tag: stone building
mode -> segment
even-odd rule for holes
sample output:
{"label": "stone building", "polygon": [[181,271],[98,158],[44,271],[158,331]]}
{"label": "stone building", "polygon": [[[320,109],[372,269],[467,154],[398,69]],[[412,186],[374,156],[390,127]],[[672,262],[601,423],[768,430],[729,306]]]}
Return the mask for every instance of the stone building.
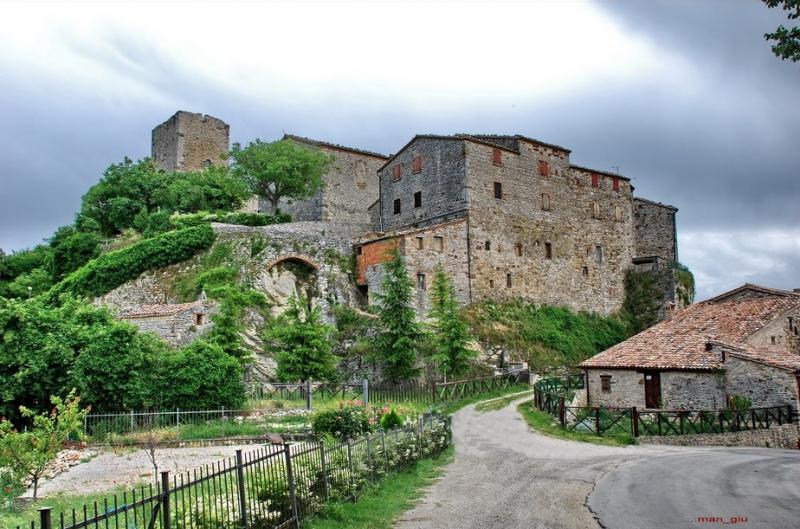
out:
{"label": "stone building", "polygon": [[586,401],[593,406],[686,409],[713,409],[726,407],[732,396],[748,397],[755,407],[777,406],[790,404],[797,413],[800,387],[800,293],[773,289],[748,284],[682,310],[670,318],[615,346],[581,363],[588,379]]}
{"label": "stone building", "polygon": [[228,165],[227,154],[229,150],[229,125],[217,118],[207,115],[182,111],[178,111],[166,121],[152,130],[152,157],[157,167],[166,171],[196,171],[214,165]]}
{"label": "stone building", "polygon": [[135,324],[140,330],[155,333],[172,345],[178,347],[185,345],[205,334],[213,327],[211,317],[216,311],[216,305],[206,300],[204,295],[199,301],[189,303],[171,304],[139,305],[134,308],[123,310],[118,313],[118,319]]}
{"label": "stone building", "polygon": [[[380,288],[380,267],[388,256],[380,248],[397,247],[406,259],[412,278],[420,291],[418,309],[427,309],[427,287],[437,265],[441,265],[453,277],[460,300],[466,304],[491,299],[524,298],[535,302],[609,314],[619,311],[624,299],[624,274],[642,254],[655,259],[676,259],[675,208],[635,198],[629,177],[570,164],[568,149],[522,136],[478,135],[420,135],[411,140],[378,170],[380,201],[372,209],[377,234],[366,236],[357,245],[357,282],[367,292]],[[665,298],[672,302],[674,297],[665,292]]]}

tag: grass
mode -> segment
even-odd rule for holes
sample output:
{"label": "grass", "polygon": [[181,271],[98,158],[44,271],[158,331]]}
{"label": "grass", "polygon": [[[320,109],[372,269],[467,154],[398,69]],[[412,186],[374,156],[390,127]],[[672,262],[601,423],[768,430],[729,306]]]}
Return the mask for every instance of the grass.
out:
{"label": "grass", "polygon": [[451,446],[437,458],[421,460],[411,468],[388,476],[374,487],[369,489],[354,503],[330,503],[320,514],[302,525],[307,529],[390,529],[400,515],[410,509],[423,496],[425,488],[433,483],[441,474],[444,467],[453,460],[453,450]]}
{"label": "grass", "polygon": [[623,446],[635,443],[635,439],[629,434],[616,433],[612,435],[598,436],[590,433],[564,429],[548,414],[533,408],[531,400],[518,404],[517,409],[529,426],[538,432],[543,434],[562,439],[603,445],[616,446]]}
{"label": "grass", "polygon": [[514,385],[503,389],[500,389],[459,400],[448,403],[438,410],[445,414],[451,414],[468,405],[491,399],[494,399],[507,396],[514,393],[518,393],[528,386]]}
{"label": "grass", "polygon": [[527,391],[523,391],[504,397],[489,400],[478,403],[475,407],[476,411],[483,412],[496,411],[506,407],[515,400],[532,393],[532,389]]}

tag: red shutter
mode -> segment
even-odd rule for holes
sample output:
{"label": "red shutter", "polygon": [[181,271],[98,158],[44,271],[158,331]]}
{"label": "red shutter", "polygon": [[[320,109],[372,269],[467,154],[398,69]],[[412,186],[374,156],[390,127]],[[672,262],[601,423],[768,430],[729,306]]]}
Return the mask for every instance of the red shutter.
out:
{"label": "red shutter", "polygon": [[401,168],[399,164],[393,167],[393,179],[395,180],[399,180],[401,176]]}
{"label": "red shutter", "polygon": [[495,148],[493,150],[493,164],[498,166],[502,166],[502,154],[500,150],[501,149]]}
{"label": "red shutter", "polygon": [[620,179],[615,177],[612,178],[613,186],[613,190],[615,191],[619,191],[620,187]]}
{"label": "red shutter", "polygon": [[416,173],[420,172],[422,169],[422,161],[421,156],[415,156],[413,160],[413,172]]}
{"label": "red shutter", "polygon": [[592,173],[591,178],[592,183],[592,187],[600,187],[599,179],[599,175],[595,173]]}
{"label": "red shutter", "polygon": [[549,162],[545,160],[539,160],[539,172],[541,176],[549,176]]}

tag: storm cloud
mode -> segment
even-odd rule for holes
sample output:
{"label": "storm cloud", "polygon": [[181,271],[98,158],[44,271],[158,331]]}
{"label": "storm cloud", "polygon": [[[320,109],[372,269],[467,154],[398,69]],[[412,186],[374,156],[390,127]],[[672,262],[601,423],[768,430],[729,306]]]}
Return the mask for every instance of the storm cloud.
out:
{"label": "storm cloud", "polygon": [[275,139],[284,131],[391,154],[416,133],[488,132],[524,134],[571,148],[574,163],[631,176],[637,195],[678,206],[680,259],[696,273],[700,299],[747,281],[780,288],[800,287],[800,107],[797,103],[800,66],[774,58],[762,35],[784,21],[781,13],[749,0],[693,2],[665,2],[467,3],[235,3],[231,5],[181,2],[114,6],[86,3],[64,6],[51,3],[5,4],[0,8],[0,247],[8,251],[33,245],[73,218],[81,196],[111,162],[150,155],[150,130],[178,109],[209,113],[230,122],[233,141]]}

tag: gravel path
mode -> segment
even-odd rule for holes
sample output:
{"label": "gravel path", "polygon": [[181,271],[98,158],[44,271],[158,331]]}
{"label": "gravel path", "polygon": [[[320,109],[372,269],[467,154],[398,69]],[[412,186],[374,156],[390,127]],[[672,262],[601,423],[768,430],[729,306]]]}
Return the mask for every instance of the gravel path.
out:
{"label": "gravel path", "polygon": [[[108,451],[101,453],[89,461],[78,465],[40,485],[40,496],[52,496],[57,494],[80,495],[102,492],[121,487],[129,488],[139,484],[148,482],[153,479],[153,468],[144,450],[140,449],[127,449],[117,452]],[[196,468],[234,456],[237,449],[242,449],[246,452],[258,449],[260,445],[251,444],[239,446],[220,446],[189,448],[170,448],[158,450],[156,456],[160,471],[168,470],[172,473]]]}
{"label": "gravel path", "polygon": [[610,447],[556,439],[532,432],[517,411],[516,402],[500,410],[482,413],[470,406],[455,413],[453,425],[455,460],[421,502],[398,521],[395,529],[478,529],[515,528],[580,529],[601,527],[585,504],[598,479],[624,462],[670,453],[684,453],[697,450],[680,447]]}

